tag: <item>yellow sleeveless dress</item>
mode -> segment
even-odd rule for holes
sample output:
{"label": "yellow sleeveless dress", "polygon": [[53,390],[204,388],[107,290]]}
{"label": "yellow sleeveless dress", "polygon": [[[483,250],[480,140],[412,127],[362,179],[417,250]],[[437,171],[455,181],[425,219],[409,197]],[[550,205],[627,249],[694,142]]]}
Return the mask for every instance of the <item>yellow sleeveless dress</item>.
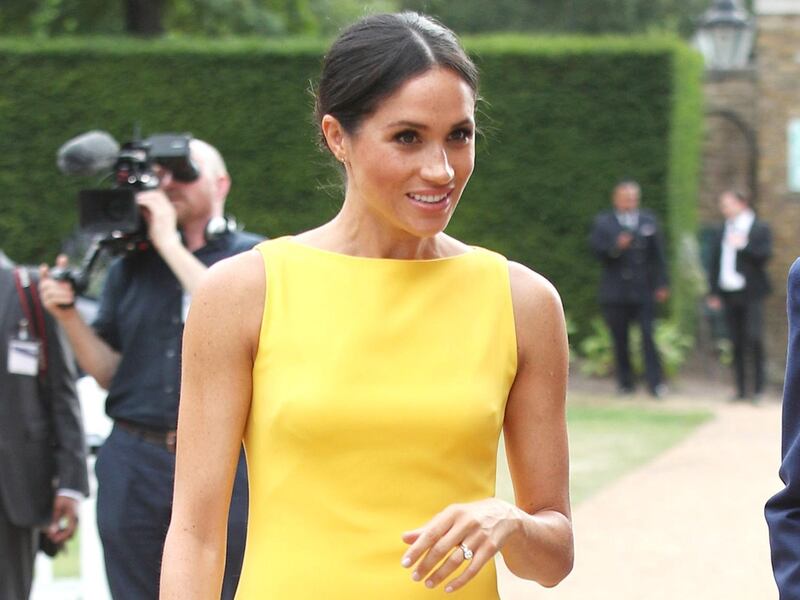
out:
{"label": "yellow sleeveless dress", "polygon": [[[257,245],[264,259],[267,281],[266,304],[253,376],[252,404],[244,436],[251,492],[246,552],[236,600],[408,600],[453,597],[440,586],[433,591],[411,580],[411,570],[399,565],[407,545],[401,539],[402,532],[421,526],[446,506],[494,496],[497,448],[507,397],[516,372],[516,342],[507,261],[501,255],[479,248],[455,257],[427,260],[401,260],[355,257],[313,248],[287,237]],[[494,564],[490,561],[474,580],[454,595],[463,600],[499,599]]]}

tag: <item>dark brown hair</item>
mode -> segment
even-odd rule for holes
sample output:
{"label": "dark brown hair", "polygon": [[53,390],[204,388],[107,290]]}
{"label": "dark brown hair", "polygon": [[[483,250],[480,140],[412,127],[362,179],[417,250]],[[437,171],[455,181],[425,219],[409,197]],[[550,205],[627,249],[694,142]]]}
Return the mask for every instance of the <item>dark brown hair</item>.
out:
{"label": "dark brown hair", "polygon": [[736,188],[729,188],[721,192],[720,197],[724,195],[730,195],[737,199],[741,203],[749,205],[750,201],[749,197],[746,192],[740,189]]}
{"label": "dark brown hair", "polygon": [[[452,69],[470,86],[478,100],[478,71],[452,31],[432,18],[413,12],[367,16],[349,27],[339,36],[325,56],[316,95],[315,112],[318,127],[324,115],[329,114],[337,119],[347,133],[355,134],[363,119],[375,111],[381,100],[390,95],[409,79],[437,66]],[[320,131],[322,146],[326,143]]]}

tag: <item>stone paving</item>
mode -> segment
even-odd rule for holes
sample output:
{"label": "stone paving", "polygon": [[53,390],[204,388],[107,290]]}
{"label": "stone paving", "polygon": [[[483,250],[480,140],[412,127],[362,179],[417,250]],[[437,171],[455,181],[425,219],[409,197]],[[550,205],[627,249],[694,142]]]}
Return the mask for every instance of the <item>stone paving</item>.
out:
{"label": "stone paving", "polygon": [[[649,463],[621,478],[577,507],[573,513],[576,541],[576,558],[573,573],[557,587],[549,590],[515,577],[499,564],[502,600],[777,600],[777,591],[771,574],[767,528],[763,514],[764,501],[782,486],[777,474],[780,455],[780,399],[771,397],[758,405],[726,402],[707,398],[699,401],[716,415],[684,440]],[[699,405],[688,396],[673,396],[665,406]]]}

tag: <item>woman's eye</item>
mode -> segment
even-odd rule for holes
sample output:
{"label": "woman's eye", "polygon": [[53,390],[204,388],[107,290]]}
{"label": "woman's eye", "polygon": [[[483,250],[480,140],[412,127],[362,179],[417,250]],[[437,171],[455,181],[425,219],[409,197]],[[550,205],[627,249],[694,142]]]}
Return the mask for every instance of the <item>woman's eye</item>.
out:
{"label": "woman's eye", "polygon": [[418,136],[414,131],[406,130],[408,131],[403,131],[395,135],[395,140],[403,144],[412,144],[418,141]]}
{"label": "woman's eye", "polygon": [[473,130],[466,128],[462,128],[454,131],[450,134],[450,139],[453,141],[461,142],[465,143],[472,139],[473,135]]}

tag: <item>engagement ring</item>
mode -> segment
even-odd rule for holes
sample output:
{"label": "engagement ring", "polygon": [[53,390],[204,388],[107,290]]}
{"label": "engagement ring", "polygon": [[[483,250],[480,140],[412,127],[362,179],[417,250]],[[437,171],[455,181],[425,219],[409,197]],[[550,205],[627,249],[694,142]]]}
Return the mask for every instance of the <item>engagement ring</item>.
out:
{"label": "engagement ring", "polygon": [[473,551],[466,546],[467,545],[463,543],[459,545],[461,550],[462,550],[464,557],[465,560],[471,560],[473,557]]}

